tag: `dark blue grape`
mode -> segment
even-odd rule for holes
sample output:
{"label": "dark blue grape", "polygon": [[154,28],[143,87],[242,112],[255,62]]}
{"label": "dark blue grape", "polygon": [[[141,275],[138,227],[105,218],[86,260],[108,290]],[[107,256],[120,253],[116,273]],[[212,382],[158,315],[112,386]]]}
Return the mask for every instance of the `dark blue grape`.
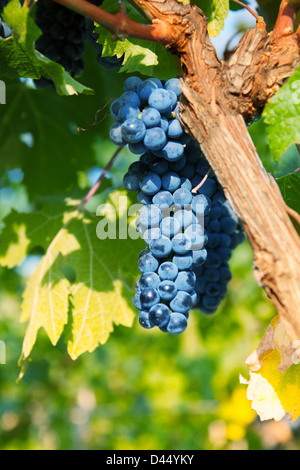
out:
{"label": "dark blue grape", "polygon": [[[140,302],[143,310],[144,309],[148,309],[155,305],[159,303],[160,298],[159,294],[157,290],[151,287],[147,287],[143,289],[142,288],[140,295]],[[152,322],[151,318],[150,319]]]}
{"label": "dark blue grape", "polygon": [[150,329],[154,327],[155,325],[150,321],[149,316],[149,312],[147,311],[142,311],[139,316],[139,322],[142,327],[146,329]]}
{"label": "dark blue grape", "polygon": [[172,192],[176,191],[179,187],[181,183],[181,182],[180,178],[178,174],[174,172],[168,172],[163,175],[162,175],[161,179],[162,189]]}
{"label": "dark blue grape", "polygon": [[138,262],[138,267],[140,271],[142,273],[150,271],[151,272],[155,272],[157,269],[159,265],[158,261],[152,254],[149,250],[145,250],[145,252],[140,255]]}
{"label": "dark blue grape", "polygon": [[177,290],[174,282],[170,280],[165,280],[161,281],[158,287],[158,291],[162,300],[168,301],[172,300],[175,296],[177,292]]}
{"label": "dark blue grape", "polygon": [[158,239],[151,240],[150,244],[149,242],[149,247],[154,256],[158,258],[164,258],[170,254],[172,249],[172,243],[170,239],[162,235],[162,237]]}
{"label": "dark blue grape", "polygon": [[175,285],[177,289],[176,290],[189,292],[193,290],[195,285],[196,277],[193,271],[180,271],[175,281]]}
{"label": "dark blue grape", "polygon": [[133,118],[129,118],[124,121],[121,128],[122,132],[122,136],[125,141],[129,143],[136,143],[142,141],[145,135],[146,129],[146,128],[143,122],[142,123],[139,119]]}
{"label": "dark blue grape", "polygon": [[149,319],[151,323],[159,327],[163,327],[168,324],[168,323],[170,319],[170,310],[165,304],[159,303],[150,308],[149,315]]}
{"label": "dark blue grape", "polygon": [[159,266],[158,273],[159,275],[162,280],[175,280],[178,274],[178,269],[176,265],[174,263],[170,262],[164,262]]}
{"label": "dark blue grape", "polygon": [[142,111],[141,118],[147,128],[151,128],[153,127],[160,126],[161,120],[161,116],[159,112],[154,108],[148,107],[150,108],[146,108]]}
{"label": "dark blue grape", "polygon": [[162,185],[162,182],[160,178],[156,173],[152,172],[148,172],[141,177],[139,181],[139,186],[140,188],[145,194],[150,195],[155,195],[160,189]]}
{"label": "dark blue grape", "polygon": [[182,314],[177,312],[173,312],[170,317],[169,323],[168,323],[167,327],[167,331],[172,334],[180,334],[184,332],[187,327],[187,320],[186,316]]}

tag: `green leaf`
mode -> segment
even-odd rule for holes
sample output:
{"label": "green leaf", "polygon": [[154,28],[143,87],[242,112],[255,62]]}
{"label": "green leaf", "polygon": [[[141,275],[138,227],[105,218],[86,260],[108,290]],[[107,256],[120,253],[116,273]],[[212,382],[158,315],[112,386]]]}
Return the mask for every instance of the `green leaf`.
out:
{"label": "green leaf", "polygon": [[224,27],[224,20],[227,18],[229,10],[229,0],[211,0],[207,1],[203,0],[197,0],[196,3],[203,11],[207,17],[208,21],[208,27],[207,25],[208,32],[211,37],[217,37],[221,31]]}
{"label": "green leaf", "polygon": [[165,49],[161,44],[137,39],[129,39],[114,41],[111,38],[111,33],[101,27],[97,27],[95,31],[99,34],[98,42],[103,45],[102,57],[117,55],[118,59],[124,55],[123,64],[120,70],[120,73],[124,72],[129,73],[139,73],[148,76],[154,76],[166,80],[180,74],[180,68],[178,59]]}
{"label": "green leaf", "polygon": [[300,214],[300,174],[297,173],[293,173],[276,179],[280,189],[283,197],[287,205],[293,209]]}
{"label": "green leaf", "polygon": [[[124,56],[123,65],[120,70],[120,73],[124,72],[129,73],[139,73],[148,76],[154,76],[165,80],[181,74],[180,64],[178,58],[173,55],[161,44],[148,41],[131,38],[117,40],[112,40],[111,33],[98,25],[94,31],[99,34],[98,42],[103,45],[102,57],[117,55],[118,58]],[[129,3],[125,1],[126,12],[131,19],[140,23],[146,23],[147,21],[144,16]],[[102,8],[111,13],[115,13],[118,9],[118,2],[115,0],[113,1],[107,0],[102,3]]]}
{"label": "green leaf", "polygon": [[266,170],[271,173],[276,177],[284,176],[294,172],[298,168],[300,167],[300,155],[295,145],[288,147],[281,156],[279,163],[276,162],[271,152],[267,132],[267,127],[263,117],[249,126],[249,132],[258,153]]}
{"label": "green leaf", "polygon": [[300,143],[300,66],[293,75],[289,79],[285,85],[277,92],[264,109],[263,116],[267,125],[267,131],[270,148],[276,162],[278,162],[282,154],[290,145]]}
{"label": "green leaf", "polygon": [[[0,251],[0,264],[10,268],[19,264],[34,247],[41,247],[46,250],[35,271],[30,277],[23,294],[21,321],[28,322],[22,349],[22,358],[26,359],[32,351],[40,328],[44,329],[53,345],[57,343],[67,323],[66,336],[68,343],[68,352],[73,360],[86,351],[92,352],[98,345],[106,342],[115,325],[131,326],[135,315],[132,302],[134,284],[138,276],[137,262],[138,254],[144,247],[143,241],[139,238],[135,241],[127,236],[127,211],[130,201],[126,196],[126,191],[112,193],[107,203],[99,213],[104,214],[109,208],[109,215],[99,220],[94,216],[77,208],[79,201],[55,198],[44,200],[44,208],[28,214],[19,214],[14,211],[5,218],[5,227],[1,236]],[[112,228],[112,237],[107,238],[99,228],[108,226]],[[74,283],[70,281],[64,274],[68,270],[74,273]],[[119,236],[120,227],[125,227],[126,237]]]}
{"label": "green leaf", "polygon": [[[30,88],[26,83],[16,82],[7,83],[6,91],[7,93],[5,111],[2,117],[0,132],[0,173],[12,168],[22,168],[24,175],[24,182],[30,197],[40,196],[48,194],[64,193],[68,190],[78,188],[78,171],[86,171],[95,164],[95,153],[92,147],[95,138],[99,137],[99,128],[93,127],[87,132],[77,132],[77,127],[88,125],[87,120],[93,120],[97,109],[102,105],[100,99],[96,105],[93,96],[83,96],[62,97],[54,93],[52,89],[44,90],[37,90]],[[109,122],[102,123],[102,130],[108,134]],[[109,99],[105,95],[103,99]]]}
{"label": "green leaf", "polygon": [[12,36],[4,40],[0,40],[0,54],[1,70],[4,77],[12,78],[19,76],[24,78],[29,77],[37,79],[43,76],[52,79],[55,85],[57,93],[60,95],[94,94],[93,90],[79,83],[66,72],[62,66],[50,60],[34,48],[34,44],[41,33],[31,17],[29,8],[24,6],[20,8],[18,0],[12,0],[5,8],[3,14],[3,18],[13,31]]}

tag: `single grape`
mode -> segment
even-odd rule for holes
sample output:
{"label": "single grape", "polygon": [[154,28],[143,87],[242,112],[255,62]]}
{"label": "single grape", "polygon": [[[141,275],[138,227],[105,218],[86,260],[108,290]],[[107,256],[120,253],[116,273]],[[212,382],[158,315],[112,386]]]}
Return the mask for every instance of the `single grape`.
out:
{"label": "single grape", "polygon": [[166,90],[170,90],[174,92],[178,98],[179,97],[182,93],[180,86],[180,80],[177,78],[171,78],[165,83],[164,87]]}
{"label": "single grape", "polygon": [[192,244],[190,237],[188,237],[185,233],[181,233],[176,235],[175,235],[172,240],[172,248],[174,252],[180,255],[181,255],[185,254],[191,250]]}
{"label": "single grape", "polygon": [[131,172],[133,171],[129,171],[124,175],[123,180],[123,186],[127,189],[131,191],[137,191],[140,189],[139,180],[140,182],[140,177],[139,173]]}
{"label": "single grape", "polygon": [[159,127],[153,127],[148,129],[147,129],[145,133],[143,142],[146,148],[152,151],[159,150],[163,148],[166,144],[167,142],[167,138],[165,132]]}
{"label": "single grape", "polygon": [[181,228],[184,229],[188,227],[192,224],[193,218],[193,213],[189,210],[179,210],[175,212],[173,217],[179,222]]}
{"label": "single grape", "polygon": [[167,134],[170,139],[177,139],[182,136],[183,132],[184,132],[182,127],[178,119],[172,119],[174,120],[170,121]]}
{"label": "single grape", "polygon": [[159,327],[163,327],[163,326],[167,325],[170,319],[170,310],[165,304],[159,303],[150,308],[149,315],[149,319],[151,323]]}
{"label": "single grape", "polygon": [[152,254],[149,250],[145,250],[145,252],[140,255],[138,262],[138,268],[142,274],[143,273],[149,271],[154,272],[158,269],[159,263],[158,261]]}
{"label": "single grape", "polygon": [[173,217],[164,217],[160,223],[160,227],[162,234],[170,238],[174,237],[179,232],[181,228],[180,223]]}
{"label": "single grape", "polygon": [[149,167],[150,171],[151,171],[158,174],[159,175],[161,175],[168,171],[168,162],[159,158],[154,158],[150,163]]}
{"label": "single grape", "polygon": [[157,205],[161,210],[163,210],[171,207],[173,203],[173,198],[172,194],[168,191],[163,191],[161,190],[154,195],[152,199],[153,204]]}
{"label": "single grape", "polygon": [[139,322],[142,327],[146,329],[150,329],[154,327],[153,323],[150,321],[149,316],[149,312],[144,310],[143,312],[142,310],[139,316]]}
{"label": "single grape", "polygon": [[186,158],[184,154],[178,160],[169,163],[170,169],[171,171],[178,172],[185,166],[186,162]]}
{"label": "single grape", "polygon": [[158,288],[159,285],[161,281],[159,275],[154,272],[147,272],[142,274],[142,276],[138,279],[137,284],[138,290],[139,288],[141,292],[147,287],[151,287],[155,289]]}
{"label": "single grape", "polygon": [[169,323],[168,323],[167,327],[167,331],[172,334],[174,334],[174,335],[183,333],[187,327],[187,320],[186,316],[182,314],[177,312],[173,312],[170,317]]}
{"label": "single grape", "polygon": [[153,228],[146,229],[143,234],[143,238],[145,242],[149,245],[151,241],[152,240],[156,239],[161,238],[162,233],[159,227],[151,227]]}
{"label": "single grape", "polygon": [[161,148],[161,153],[162,157],[166,159],[167,161],[172,162],[178,161],[183,155],[184,151],[184,147],[183,146],[180,142],[173,141],[169,141],[162,147]]}
{"label": "single grape", "polygon": [[171,281],[175,280],[178,274],[178,270],[177,266],[174,263],[167,261],[165,262],[164,262],[159,266],[158,273],[161,279],[164,280],[171,280]]}
{"label": "single grape", "polygon": [[138,88],[138,86],[142,84],[142,80],[138,77],[134,76],[130,77],[128,77],[124,82],[123,86],[125,91],[134,91],[136,92]]}
{"label": "single grape", "polygon": [[156,205],[150,204],[152,205],[143,206],[140,210],[138,216],[139,221],[141,225],[143,225],[145,228],[158,227],[162,219],[162,214],[160,209]]}
{"label": "single grape", "polygon": [[[161,88],[159,88],[154,90],[150,93],[148,100],[149,106],[150,106],[156,109],[161,113],[164,113],[168,111],[172,105],[173,101],[174,103],[174,98],[173,98],[171,93],[173,93]],[[176,102],[177,101],[177,97],[175,94],[176,98]]]}
{"label": "single grape", "polygon": [[207,258],[207,250],[204,248],[203,248],[199,250],[193,250],[192,252],[193,266],[198,266],[204,264]]}
{"label": "single grape", "polygon": [[[155,305],[159,303],[160,298],[159,294],[157,290],[151,287],[147,287],[142,290],[141,289],[140,298],[140,302],[143,310],[144,309],[148,309]],[[151,318],[150,319],[152,322]]]}
{"label": "single grape", "polygon": [[175,281],[175,285],[179,292],[180,291],[184,291],[189,292],[193,290],[195,285],[196,280],[196,276],[193,271],[180,271]]}
{"label": "single grape", "polygon": [[[192,179],[195,175],[195,166],[193,163],[189,162],[187,162],[183,169],[180,171],[180,175],[189,179],[192,180]],[[193,184],[194,184],[193,180],[192,183]]]}
{"label": "single grape", "polygon": [[207,196],[200,194],[194,197],[192,201],[192,208],[193,212],[197,215],[202,216],[208,215],[210,211],[211,203],[211,201]]}
{"label": "single grape", "polygon": [[162,189],[172,192],[177,191],[175,190],[179,188],[181,182],[178,174],[174,172],[168,172],[163,175],[162,174],[161,181]]}
{"label": "single grape", "polygon": [[149,243],[149,247],[152,253],[158,258],[164,258],[170,254],[172,250],[172,243],[170,239],[162,235],[162,237],[158,239],[154,240],[153,240]]}
{"label": "single grape", "polygon": [[191,268],[191,267],[193,263],[192,250],[184,255],[174,255],[172,259],[172,261],[178,268],[178,270],[182,271]]}
{"label": "single grape", "polygon": [[173,281],[169,280],[165,280],[161,281],[158,287],[158,290],[161,300],[169,301],[174,298],[177,292],[176,286],[175,285]]}
{"label": "single grape", "polygon": [[149,96],[153,90],[157,89],[159,87],[158,86],[153,79],[148,79],[143,82],[139,84],[137,88],[137,92],[139,96],[142,101],[148,101]]}
{"label": "single grape", "polygon": [[123,123],[121,128],[122,130],[122,136],[125,141],[129,143],[136,143],[142,141],[145,135],[146,129],[144,123],[139,120],[135,118],[129,118],[131,119],[126,119]]}
{"label": "single grape", "polygon": [[160,177],[156,173],[152,172],[149,172],[140,177],[139,182],[139,186],[142,191],[146,194],[149,195],[153,195],[157,193],[160,189],[162,184]]}
{"label": "single grape", "polygon": [[184,188],[180,188],[176,190],[173,195],[174,204],[175,204],[182,208],[191,204],[192,200],[192,195],[190,191]]}
{"label": "single grape", "polygon": [[161,120],[161,115],[157,109],[149,107],[144,109],[141,114],[141,119],[144,123],[146,127],[146,128],[150,128],[160,126]]}

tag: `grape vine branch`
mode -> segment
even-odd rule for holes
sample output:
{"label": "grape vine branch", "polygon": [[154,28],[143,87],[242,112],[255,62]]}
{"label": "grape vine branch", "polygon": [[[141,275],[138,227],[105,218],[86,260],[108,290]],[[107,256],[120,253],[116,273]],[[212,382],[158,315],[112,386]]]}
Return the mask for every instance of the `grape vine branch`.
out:
{"label": "grape vine branch", "polygon": [[82,0],[56,0],[61,4],[89,17],[116,35],[137,37],[160,42],[180,58],[182,69],[181,83],[184,97],[181,109],[181,120],[187,132],[200,143],[202,149],[224,190],[225,194],[243,223],[254,254],[254,269],[255,277],[275,306],[291,338],[300,339],[300,263],[300,239],[293,225],[276,182],[264,169],[247,130],[247,123],[260,114],[267,102],[300,64],[300,28],[293,32],[293,24],[300,4],[283,0],[274,30],[268,33],[262,18],[257,18],[256,28],[246,31],[235,50],[227,61],[219,59],[208,35],[206,17],[198,7],[171,0],[134,0],[135,4],[142,9],[152,23],[148,25],[138,25],[128,18],[124,11],[112,16]]}

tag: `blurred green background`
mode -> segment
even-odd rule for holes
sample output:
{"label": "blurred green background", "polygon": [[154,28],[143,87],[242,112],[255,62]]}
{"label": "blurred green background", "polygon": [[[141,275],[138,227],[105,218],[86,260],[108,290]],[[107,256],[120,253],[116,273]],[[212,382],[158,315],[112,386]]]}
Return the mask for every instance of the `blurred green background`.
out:
{"label": "blurred green background", "polygon": [[[19,268],[11,270],[0,268],[0,339],[6,343],[6,364],[0,365],[0,449],[106,449],[110,450],[145,449],[163,450],[200,449],[300,449],[300,423],[287,420],[260,422],[246,397],[246,386],[239,383],[239,375],[248,376],[245,360],[257,346],[271,320],[277,313],[255,281],[252,270],[252,251],[247,241],[235,251],[231,264],[234,276],[227,296],[216,315],[207,318],[196,311],[191,314],[187,331],[178,337],[164,334],[156,330],[146,331],[135,321],[133,328],[117,327],[105,345],[73,362],[67,354],[64,338],[54,348],[44,332],[40,333],[23,378],[17,382],[20,370],[18,364],[26,325],[19,322],[22,293],[25,283],[39,259],[40,253],[32,253]],[[96,113],[111,99],[121,95],[124,76],[113,72],[104,72],[96,65],[93,50],[86,49],[86,70],[80,81],[95,89],[95,95],[63,98],[58,96],[51,90],[36,91],[31,81],[7,83],[7,105],[0,110],[0,221],[13,208],[18,211],[31,211],[36,197],[52,194],[70,194],[74,191],[86,193],[110,158],[115,148],[108,140],[108,131],[111,121],[104,109],[97,114],[98,125],[93,125]],[[122,186],[122,176],[134,157],[125,150],[110,173],[104,189],[90,204],[91,210],[104,201],[111,190]],[[256,127],[254,132],[265,161],[268,155],[263,129]],[[245,24],[245,16],[240,11],[232,14],[233,25]],[[228,40],[232,35],[232,28],[224,29]],[[77,127],[87,129],[77,133]],[[219,41],[226,42],[223,35]]]}

